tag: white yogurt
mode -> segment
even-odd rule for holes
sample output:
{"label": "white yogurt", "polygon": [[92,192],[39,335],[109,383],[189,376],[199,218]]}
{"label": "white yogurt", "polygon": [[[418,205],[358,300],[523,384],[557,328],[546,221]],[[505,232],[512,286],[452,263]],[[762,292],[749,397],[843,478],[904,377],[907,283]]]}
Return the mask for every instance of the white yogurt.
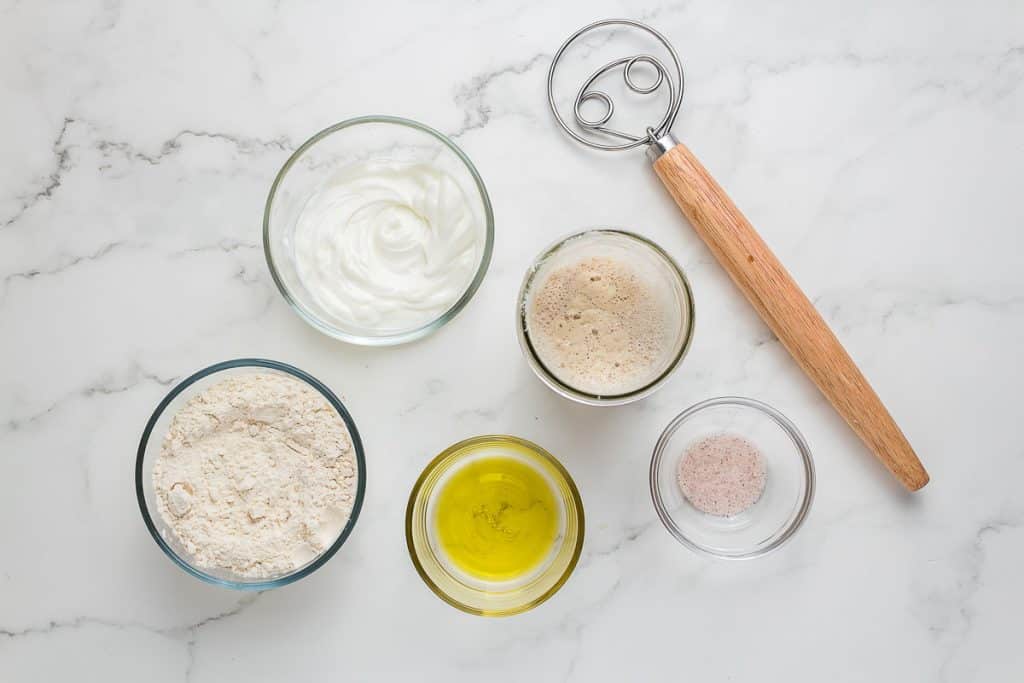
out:
{"label": "white yogurt", "polygon": [[394,332],[415,329],[437,318],[455,304],[469,286],[479,263],[485,240],[483,225],[457,181],[444,171],[426,164],[376,161],[346,167],[308,200],[295,223],[294,254],[297,272],[304,286],[326,312],[347,327],[372,332]]}

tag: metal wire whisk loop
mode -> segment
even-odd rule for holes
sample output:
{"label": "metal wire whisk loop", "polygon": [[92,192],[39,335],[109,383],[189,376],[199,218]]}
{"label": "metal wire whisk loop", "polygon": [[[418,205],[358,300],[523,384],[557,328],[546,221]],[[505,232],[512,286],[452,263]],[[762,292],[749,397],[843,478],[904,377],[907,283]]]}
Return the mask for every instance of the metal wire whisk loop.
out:
{"label": "metal wire whisk loop", "polygon": [[[665,37],[647,25],[629,19],[610,19],[596,22],[582,28],[567,39],[554,56],[548,75],[548,97],[551,110],[562,129],[577,141],[590,147],[605,150],[625,150],[648,144],[653,144],[671,130],[679,110],[683,93],[684,83],[682,67],[677,53]],[[623,25],[639,29],[651,35],[662,44],[672,57],[675,74],[671,73],[662,61],[650,54],[639,54],[612,60],[592,73],[578,90],[573,105],[575,123],[580,131],[617,138],[627,142],[616,144],[606,144],[584,136],[569,126],[558,111],[553,91],[555,69],[568,47],[585,33],[610,25]],[[607,125],[614,115],[615,107],[611,96],[601,90],[593,89],[595,82],[606,74],[621,67],[626,88],[638,94],[647,95],[655,93],[663,84],[667,84],[669,95],[669,103],[665,114],[656,126],[648,126],[642,136],[615,129]],[[642,63],[654,68],[657,75],[650,85],[639,85],[632,70]],[[604,106],[604,112],[596,119],[588,119],[581,109],[586,102],[597,102]]]}

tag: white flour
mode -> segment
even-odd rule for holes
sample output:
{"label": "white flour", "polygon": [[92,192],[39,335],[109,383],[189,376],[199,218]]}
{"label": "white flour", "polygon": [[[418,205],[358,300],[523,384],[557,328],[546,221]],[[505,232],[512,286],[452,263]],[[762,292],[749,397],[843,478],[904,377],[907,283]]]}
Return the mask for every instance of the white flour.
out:
{"label": "white flour", "polygon": [[161,516],[198,568],[230,571],[245,578],[267,578],[284,574],[302,566],[332,543],[352,513],[357,477],[351,441],[346,425],[331,404],[315,389],[291,377],[270,372],[234,376],[214,384],[188,401],[173,418],[152,472]]}

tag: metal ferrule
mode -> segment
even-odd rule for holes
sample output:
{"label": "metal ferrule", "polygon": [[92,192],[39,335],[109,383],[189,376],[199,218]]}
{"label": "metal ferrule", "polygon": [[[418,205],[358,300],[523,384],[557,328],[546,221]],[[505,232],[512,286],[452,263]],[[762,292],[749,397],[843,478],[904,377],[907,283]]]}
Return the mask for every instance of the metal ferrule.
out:
{"label": "metal ferrule", "polygon": [[670,130],[669,131],[649,144],[646,150],[647,157],[652,164],[666,152],[679,143]]}

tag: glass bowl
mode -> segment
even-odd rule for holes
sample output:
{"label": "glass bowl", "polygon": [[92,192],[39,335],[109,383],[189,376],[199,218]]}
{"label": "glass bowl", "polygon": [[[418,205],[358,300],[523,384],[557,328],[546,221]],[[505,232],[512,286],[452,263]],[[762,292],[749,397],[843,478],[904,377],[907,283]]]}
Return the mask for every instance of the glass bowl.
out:
{"label": "glass bowl", "polygon": [[[749,398],[723,397],[706,400],[685,410],[669,423],[656,444],[650,467],[650,487],[655,510],[667,529],[680,543],[697,552],[724,559],[747,559],[761,556],[779,547],[792,537],[807,516],[814,495],[815,477],[810,449],[795,425],[782,414],[767,404]],[[741,436],[757,446],[764,458],[766,469],[765,488],[759,500],[749,508],[730,518],[704,513],[693,506],[682,493],[677,474],[680,460],[689,445],[714,433]]]}
{"label": "glass bowl", "polygon": [[[436,595],[449,604],[468,613],[483,616],[508,616],[532,609],[554,595],[569,578],[581,554],[584,536],[584,517],[582,501],[571,476],[553,456],[535,444],[513,436],[493,435],[473,437],[450,446],[429,463],[416,482],[410,495],[406,517],[406,539],[412,561],[421,578]],[[451,474],[470,461],[491,455],[512,456],[529,465],[549,482],[559,507],[561,531],[547,560],[529,574],[510,581],[489,582],[466,576],[451,564],[439,547],[433,523],[438,492]]]}
{"label": "glass bowl", "polygon": [[[679,365],[688,351],[694,331],[694,300],[688,280],[679,265],[657,244],[637,234],[619,229],[599,228],[576,233],[557,241],[542,252],[526,272],[518,296],[516,312],[516,330],[522,352],[533,372],[550,388],[562,396],[583,404],[599,406],[621,405],[642,399],[660,388]],[[608,253],[621,253],[626,251],[645,262],[645,272],[657,273],[665,292],[670,292],[679,313],[672,347],[662,366],[643,386],[626,393],[601,395],[582,391],[569,385],[552,373],[540,358],[530,337],[527,315],[535,279],[561,264],[572,262],[588,255]]]}
{"label": "glass bowl", "polygon": [[[137,454],[135,469],[135,487],[141,515],[153,539],[169,558],[188,573],[206,582],[238,590],[264,590],[289,584],[308,575],[326,563],[338,550],[350,535],[358,519],[365,493],[366,473],[364,450],[356,425],[346,409],[333,392],[318,380],[295,367],[275,361],[260,359],[238,359],[218,363],[197,372],[175,386],[159,404],[145,426]],[[193,565],[186,550],[179,543],[159,512],[152,474],[154,463],[159,455],[163,440],[172,418],[184,404],[204,389],[228,377],[253,373],[277,373],[290,376],[314,388],[336,409],[349,431],[357,470],[357,482],[351,514],[335,540],[323,551],[303,565],[284,575],[256,579],[238,576],[228,571],[202,569]]]}
{"label": "glass bowl", "polygon": [[[385,116],[367,116],[344,121],[319,132],[300,146],[286,162],[275,178],[266,202],[263,224],[264,251],[272,278],[284,298],[305,321],[325,334],[349,343],[376,346],[406,343],[426,336],[452,319],[464,308],[480,286],[491,259],[494,236],[493,212],[487,191],[479,174],[467,156],[447,137],[426,125],[402,118]],[[437,318],[411,329],[380,331],[358,327],[340,319],[320,305],[302,282],[295,265],[293,239],[297,220],[310,197],[347,166],[368,161],[392,161],[410,163],[427,163],[448,173],[463,191],[484,239],[475,273],[460,297]]]}

